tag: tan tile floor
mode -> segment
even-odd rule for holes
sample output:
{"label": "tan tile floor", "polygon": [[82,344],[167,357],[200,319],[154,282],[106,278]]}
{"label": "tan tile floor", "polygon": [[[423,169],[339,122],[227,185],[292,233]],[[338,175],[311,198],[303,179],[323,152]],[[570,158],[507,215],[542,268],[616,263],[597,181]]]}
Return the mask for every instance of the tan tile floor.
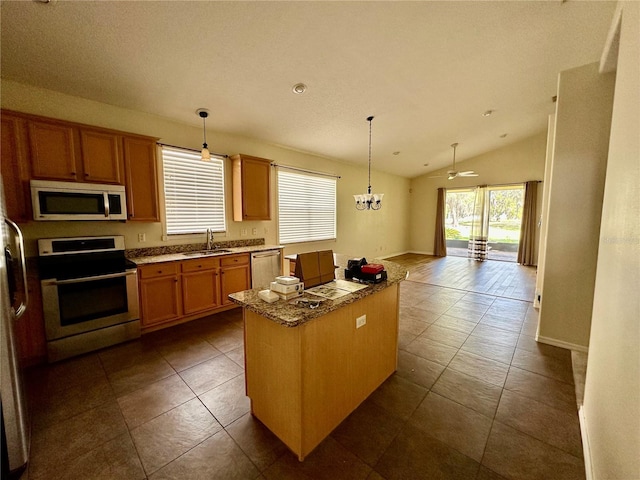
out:
{"label": "tan tile floor", "polygon": [[400,344],[398,370],[301,463],[279,440],[251,416],[249,401],[244,395],[244,383],[241,311],[235,310],[146,335],[142,339],[29,372],[28,381],[31,404],[33,437],[28,480],[77,479],[416,479],[581,479],[585,477],[569,351],[536,343],[532,336],[538,315],[529,302],[470,292],[405,280],[401,287]]}

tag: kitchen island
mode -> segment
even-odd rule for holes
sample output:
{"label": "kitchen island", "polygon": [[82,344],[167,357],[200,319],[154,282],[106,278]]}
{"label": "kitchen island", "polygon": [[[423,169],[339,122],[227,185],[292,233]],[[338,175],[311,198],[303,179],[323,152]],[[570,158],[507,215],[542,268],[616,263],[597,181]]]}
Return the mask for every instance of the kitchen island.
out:
{"label": "kitchen island", "polygon": [[[306,292],[303,298],[322,301],[313,309],[308,304],[282,300],[272,303],[266,303],[258,297],[258,290],[249,290],[232,294],[228,297],[243,307],[245,331],[245,369],[247,394],[251,400],[251,412],[289,447],[301,461],[380,385],[397,369],[399,283],[407,277],[407,271],[395,263],[375,260],[385,266],[388,276],[387,280],[334,299],[321,298]],[[336,278],[344,282],[344,268],[349,257],[336,254]]]}

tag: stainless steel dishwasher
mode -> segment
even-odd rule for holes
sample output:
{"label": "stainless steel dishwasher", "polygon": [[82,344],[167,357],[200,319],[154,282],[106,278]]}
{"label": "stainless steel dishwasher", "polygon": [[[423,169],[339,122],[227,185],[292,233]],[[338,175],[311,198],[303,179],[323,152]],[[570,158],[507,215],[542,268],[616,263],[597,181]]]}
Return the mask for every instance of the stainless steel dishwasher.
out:
{"label": "stainless steel dishwasher", "polygon": [[275,277],[282,275],[282,267],[281,250],[269,250],[252,253],[251,256],[251,266],[252,288],[267,289],[270,287],[270,282],[274,281]]}

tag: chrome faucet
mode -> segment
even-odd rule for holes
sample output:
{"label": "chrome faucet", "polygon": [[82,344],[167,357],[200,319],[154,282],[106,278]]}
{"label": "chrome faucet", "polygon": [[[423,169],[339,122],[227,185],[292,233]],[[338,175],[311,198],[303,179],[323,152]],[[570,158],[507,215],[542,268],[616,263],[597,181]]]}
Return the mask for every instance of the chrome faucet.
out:
{"label": "chrome faucet", "polygon": [[214,234],[213,230],[214,229],[208,228],[206,234],[207,232],[207,244],[206,248],[207,250],[211,250],[216,247],[215,246],[213,242],[214,242]]}

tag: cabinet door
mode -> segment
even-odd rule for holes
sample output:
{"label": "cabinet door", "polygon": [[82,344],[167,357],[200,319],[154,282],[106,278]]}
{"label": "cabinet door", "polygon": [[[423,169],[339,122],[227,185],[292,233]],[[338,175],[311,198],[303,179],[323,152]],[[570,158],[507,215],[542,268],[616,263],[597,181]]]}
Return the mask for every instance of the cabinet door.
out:
{"label": "cabinet door", "polygon": [[80,139],[83,169],[83,176],[82,181],[100,183],[124,184],[123,177],[123,169],[122,156],[120,150],[120,137],[115,134],[87,129],[80,129]]}
{"label": "cabinet door", "polygon": [[30,120],[28,122],[29,141],[31,149],[30,155],[32,177],[38,179],[46,179],[70,181],[78,181],[76,142],[74,128],[68,125]]}
{"label": "cabinet door", "polygon": [[142,313],[141,318],[141,322],[143,327],[161,323],[176,319],[181,316],[181,295],[178,275],[171,275],[146,279],[140,282],[140,300]]}
{"label": "cabinet door", "polygon": [[182,289],[184,314],[190,314],[218,307],[220,305],[219,294],[219,277],[217,269],[194,272],[183,273],[182,278]]}
{"label": "cabinet door", "polygon": [[237,155],[232,157],[233,165],[233,199],[234,221],[270,220],[270,174],[271,164],[270,160],[244,155]]}
{"label": "cabinet door", "polygon": [[250,270],[249,265],[238,265],[240,266],[228,267],[223,267],[221,270],[221,285],[222,305],[233,303],[228,297],[229,294],[250,289]]}
{"label": "cabinet door", "polygon": [[158,203],[156,163],[156,147],[155,140],[150,140],[132,137],[124,137],[123,143],[126,179],[128,221],[160,222]]}
{"label": "cabinet door", "polygon": [[24,222],[29,220],[31,216],[28,176],[26,161],[28,148],[25,136],[25,120],[10,116],[3,113],[1,119],[1,128],[0,164],[4,188],[4,192],[6,203],[7,216],[11,219],[18,222]]}

